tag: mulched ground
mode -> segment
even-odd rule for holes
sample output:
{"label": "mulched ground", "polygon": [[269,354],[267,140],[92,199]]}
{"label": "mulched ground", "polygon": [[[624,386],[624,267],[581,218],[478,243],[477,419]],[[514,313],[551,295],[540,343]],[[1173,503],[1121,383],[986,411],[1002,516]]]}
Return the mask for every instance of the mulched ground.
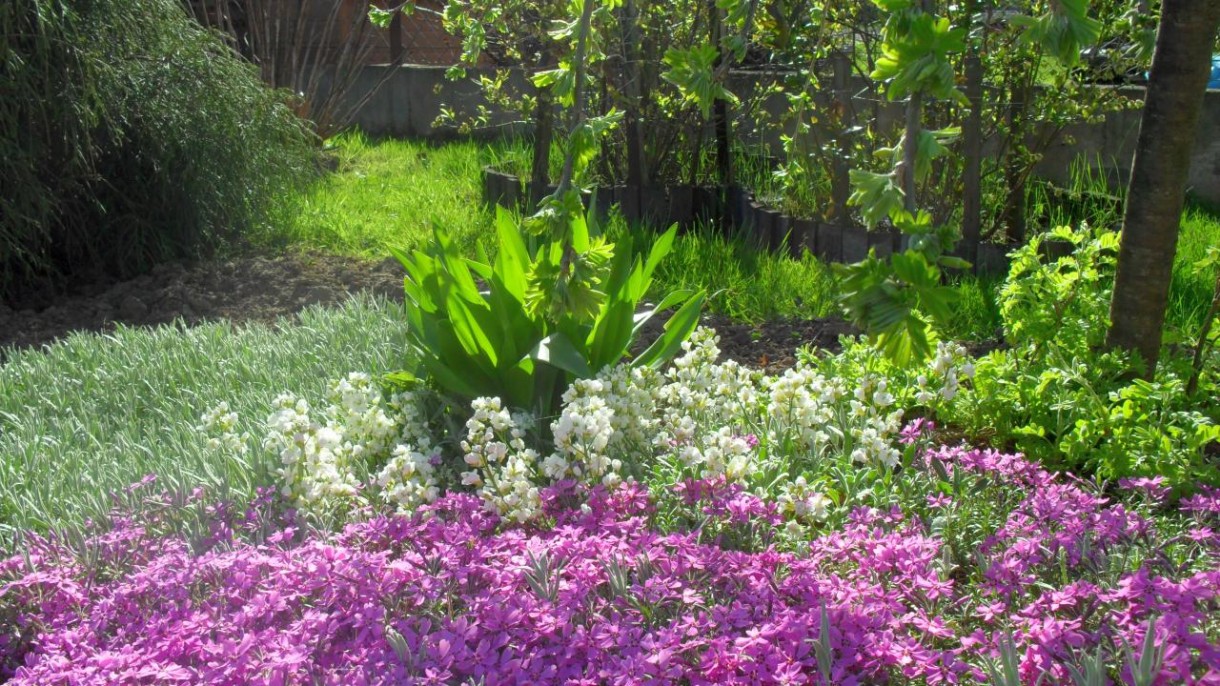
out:
{"label": "mulched ground", "polygon": [[[227,319],[239,324],[254,321],[275,323],[313,304],[337,305],[354,292],[367,291],[402,302],[402,268],[394,259],[370,262],[318,252],[279,254],[255,254],[196,264],[172,263],[157,267],[151,273],[125,282],[82,286],[77,293],[43,298],[40,306],[20,305],[15,309],[0,302],[0,362],[5,348],[41,347],[75,331],[106,332],[119,323],[130,326],[155,326],[180,320],[188,326],[209,320]],[[718,315],[705,315],[703,323],[718,330],[725,355],[742,363],[775,371],[795,364],[794,350],[809,345],[837,351],[839,336],[853,331],[843,320],[833,319],[769,321],[758,326],[736,322]]]}

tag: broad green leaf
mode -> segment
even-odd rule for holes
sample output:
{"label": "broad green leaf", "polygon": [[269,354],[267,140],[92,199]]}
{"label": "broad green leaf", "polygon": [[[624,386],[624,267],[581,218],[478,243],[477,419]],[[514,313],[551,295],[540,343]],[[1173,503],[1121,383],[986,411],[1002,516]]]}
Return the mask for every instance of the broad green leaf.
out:
{"label": "broad green leaf", "polygon": [[438,261],[442,264],[447,277],[446,281],[452,284],[456,289],[458,295],[470,303],[482,303],[482,299],[466,261],[460,254],[445,230],[437,226],[433,228],[438,252]]}
{"label": "broad green leaf", "polygon": [[437,358],[425,355],[421,359],[421,365],[429,378],[433,380],[441,389],[449,394],[467,398],[474,398],[487,393],[488,385],[481,372],[464,368],[460,372],[453,369]]}
{"label": "broad green leaf", "polygon": [[602,312],[591,331],[586,342],[589,353],[589,366],[595,372],[607,365],[615,364],[621,359],[632,339],[635,301],[621,299],[609,302]]}
{"label": "broad green leaf", "polygon": [[495,278],[499,279],[508,293],[520,302],[525,302],[526,283],[531,261],[525,243],[515,220],[509,211],[503,208],[498,208],[495,224],[499,246],[495,266]]}
{"label": "broad green leaf", "polygon": [[493,274],[493,268],[484,262],[477,260],[468,258],[464,260],[465,265],[477,276],[485,281],[491,280]]}
{"label": "broad green leaf", "polygon": [[532,358],[563,370],[579,378],[588,378],[594,375],[587,361],[569,337],[564,332],[556,332],[541,340],[531,354]]}
{"label": "broad green leaf", "polygon": [[[646,282],[650,282],[653,274],[656,268],[660,263],[671,251],[676,237],[677,229],[677,225],[673,224],[660,236],[655,240],[644,265],[643,276]],[[642,298],[644,293],[639,293],[637,297]]]}
{"label": "broad green leaf", "polygon": [[701,290],[688,299],[685,304],[674,313],[666,323],[662,335],[632,362],[633,366],[659,366],[671,358],[681,349],[681,345],[690,335],[698,324],[703,304],[706,297],[705,291]]}
{"label": "broad green leaf", "polygon": [[467,302],[451,293],[445,304],[454,332],[464,351],[481,367],[490,373],[498,363],[498,353],[483,327]]}

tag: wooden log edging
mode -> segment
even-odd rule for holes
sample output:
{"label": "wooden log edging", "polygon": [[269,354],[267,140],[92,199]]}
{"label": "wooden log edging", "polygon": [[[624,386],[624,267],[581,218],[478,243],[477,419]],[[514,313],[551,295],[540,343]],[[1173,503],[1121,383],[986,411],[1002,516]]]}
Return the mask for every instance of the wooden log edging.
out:
{"label": "wooden log edging", "polygon": [[[740,238],[757,248],[798,258],[806,250],[825,262],[850,264],[864,259],[871,248],[880,257],[888,256],[906,244],[898,231],[870,231],[855,225],[846,226],[790,216],[765,205],[740,186],[714,187],[681,185],[661,187],[632,188],[621,186],[601,187],[584,195],[587,208],[595,192],[600,215],[617,204],[627,219],[662,226],[676,225],[686,230],[702,222],[721,226],[727,235]],[[484,167],[482,188],[485,203],[523,210],[532,196],[530,184],[511,174]],[[1008,246],[991,243],[979,243],[976,249],[975,272],[981,274],[1004,274],[1009,269]],[[954,255],[963,256],[968,253],[964,242],[959,243]],[[547,194],[555,190],[554,185],[546,187]]]}

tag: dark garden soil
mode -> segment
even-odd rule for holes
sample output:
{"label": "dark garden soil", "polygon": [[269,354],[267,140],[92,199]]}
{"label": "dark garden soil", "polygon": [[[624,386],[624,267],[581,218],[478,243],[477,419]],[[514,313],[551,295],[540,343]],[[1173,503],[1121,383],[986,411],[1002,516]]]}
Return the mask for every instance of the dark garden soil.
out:
{"label": "dark garden soil", "polygon": [[253,254],[195,264],[169,263],[154,268],[150,273],[128,281],[79,287],[77,292],[29,304],[23,309],[9,308],[0,302],[0,348],[41,346],[75,331],[110,331],[119,323],[130,326],[153,326],[181,320],[187,326],[207,320],[227,319],[239,324],[254,321],[272,322],[315,304],[337,304],[355,291],[369,291],[402,299],[402,268],[396,261],[366,262],[319,253]]}
{"label": "dark garden soil", "polygon": [[[394,259],[372,262],[318,252],[281,254],[253,254],[196,264],[172,263],[156,267],[151,273],[123,282],[80,286],[77,292],[10,307],[0,303],[0,361],[7,347],[26,348],[48,344],[75,331],[107,332],[120,323],[129,326],[153,326],[177,321],[188,326],[209,320],[227,319],[238,324],[254,321],[274,323],[313,304],[337,305],[354,292],[365,291],[402,301],[402,268]],[[839,336],[852,331],[850,326],[838,319],[768,321],[758,326],[735,322],[719,315],[705,315],[703,323],[718,330],[725,355],[750,366],[781,369],[794,365],[796,348],[807,345],[836,350]],[[659,332],[659,322],[641,343]]]}

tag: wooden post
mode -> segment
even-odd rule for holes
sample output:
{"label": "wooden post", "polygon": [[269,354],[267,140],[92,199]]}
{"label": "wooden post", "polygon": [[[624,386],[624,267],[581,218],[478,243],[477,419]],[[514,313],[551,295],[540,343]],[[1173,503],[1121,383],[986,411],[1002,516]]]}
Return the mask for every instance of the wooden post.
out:
{"label": "wooden post", "polygon": [[837,114],[837,150],[831,170],[832,178],[832,204],[830,216],[824,218],[828,221],[845,225],[849,217],[847,206],[850,190],[849,160],[850,152],[850,131],[854,124],[854,115],[849,88],[851,64],[847,54],[836,53],[833,58],[833,70],[834,108]]}
{"label": "wooden post", "polygon": [[[976,262],[981,230],[981,178],[982,144],[983,68],[977,45],[971,42],[965,60],[965,93],[971,107],[963,125],[963,151],[964,157],[963,180],[963,193],[962,248],[959,252],[971,263]],[[967,3],[968,29],[974,24],[974,17],[978,10],[978,0],[971,0]]]}
{"label": "wooden post", "polygon": [[404,60],[403,29],[402,12],[395,12],[391,20],[389,28],[389,39],[390,61],[394,66],[398,66],[402,64]]}

